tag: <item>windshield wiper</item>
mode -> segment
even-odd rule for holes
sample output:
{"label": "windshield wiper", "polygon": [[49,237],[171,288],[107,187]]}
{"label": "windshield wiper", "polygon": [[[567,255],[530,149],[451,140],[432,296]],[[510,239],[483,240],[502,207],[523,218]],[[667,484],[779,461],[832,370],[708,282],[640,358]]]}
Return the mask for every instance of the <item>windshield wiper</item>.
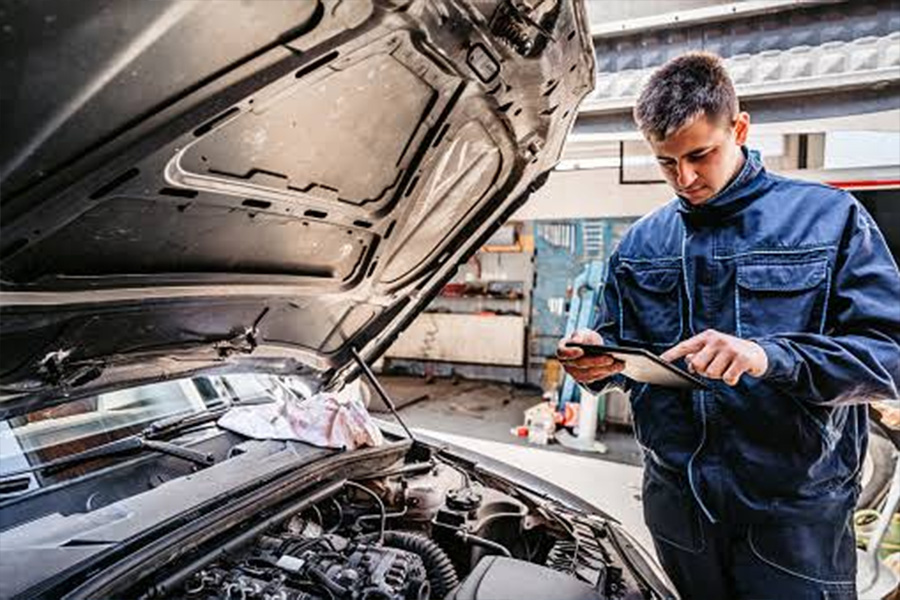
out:
{"label": "windshield wiper", "polygon": [[152,423],[139,433],[80,452],[14,471],[3,473],[0,478],[7,479],[29,473],[54,470],[99,458],[148,450],[172,456],[205,467],[216,463],[213,454],[200,452],[196,450],[158,439],[163,436],[170,435],[204,423],[217,420],[226,410],[218,410],[186,415],[178,415],[161,419]]}

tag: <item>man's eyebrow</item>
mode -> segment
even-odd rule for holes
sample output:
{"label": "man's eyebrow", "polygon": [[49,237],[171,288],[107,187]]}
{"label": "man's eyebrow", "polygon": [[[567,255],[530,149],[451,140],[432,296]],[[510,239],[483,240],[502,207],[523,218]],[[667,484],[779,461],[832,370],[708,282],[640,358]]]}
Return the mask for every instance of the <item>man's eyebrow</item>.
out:
{"label": "man's eyebrow", "polygon": [[708,150],[714,147],[716,145],[714,144],[708,144],[708,145],[697,148],[685,154],[688,155],[692,155],[700,153]]}
{"label": "man's eyebrow", "polygon": [[[716,144],[707,144],[709,145],[699,147],[692,150],[684,154],[684,156],[689,156],[697,154],[714,148]],[[662,155],[656,155],[656,159],[660,161],[668,161],[675,160],[675,157],[668,156]]]}

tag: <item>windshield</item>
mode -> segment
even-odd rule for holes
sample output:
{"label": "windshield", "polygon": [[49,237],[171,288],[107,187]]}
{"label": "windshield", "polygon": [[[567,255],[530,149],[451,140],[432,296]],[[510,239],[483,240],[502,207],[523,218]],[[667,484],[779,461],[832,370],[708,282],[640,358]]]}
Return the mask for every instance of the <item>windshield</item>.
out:
{"label": "windshield", "polygon": [[31,473],[4,479],[7,474],[81,452],[140,432],[151,423],[170,417],[193,414],[227,407],[236,403],[246,404],[271,401],[274,388],[278,383],[273,376],[262,374],[241,374],[210,377],[204,376],[152,384],[79,399],[56,406],[35,411],[0,422],[0,493],[6,494],[23,492],[80,475],[105,465],[108,461],[96,461],[61,470],[52,474]]}

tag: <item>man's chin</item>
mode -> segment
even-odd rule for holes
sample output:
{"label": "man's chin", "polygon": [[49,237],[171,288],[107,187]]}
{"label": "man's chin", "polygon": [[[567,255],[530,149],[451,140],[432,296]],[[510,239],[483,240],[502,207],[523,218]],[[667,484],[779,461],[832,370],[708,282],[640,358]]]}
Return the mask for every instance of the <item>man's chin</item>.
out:
{"label": "man's chin", "polygon": [[680,196],[689,202],[692,206],[698,206],[703,204],[710,199],[713,195],[708,188],[704,187],[694,192],[683,191],[678,193]]}

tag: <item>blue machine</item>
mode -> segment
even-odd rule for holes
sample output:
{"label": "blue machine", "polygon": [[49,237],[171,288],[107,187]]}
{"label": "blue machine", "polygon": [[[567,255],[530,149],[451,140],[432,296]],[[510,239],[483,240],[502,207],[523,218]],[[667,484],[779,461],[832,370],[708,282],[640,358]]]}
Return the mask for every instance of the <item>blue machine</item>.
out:
{"label": "blue machine", "polygon": [[[606,219],[575,219],[534,222],[535,256],[535,284],[532,291],[531,348],[532,365],[543,365],[544,361],[554,357],[558,341],[578,328],[587,328],[593,324],[605,275],[606,264],[610,253],[634,219],[628,218],[610,218]],[[566,376],[560,389],[559,408],[563,408],[567,402],[580,402],[579,388],[572,379]]]}
{"label": "blue machine", "polygon": [[[595,320],[605,277],[605,261],[594,260],[587,264],[581,274],[576,277],[565,332],[565,337],[571,335],[574,331],[591,327]],[[569,375],[565,375],[559,398],[559,408],[563,408],[567,402],[580,402],[580,388]],[[603,408],[601,403],[601,413]]]}

